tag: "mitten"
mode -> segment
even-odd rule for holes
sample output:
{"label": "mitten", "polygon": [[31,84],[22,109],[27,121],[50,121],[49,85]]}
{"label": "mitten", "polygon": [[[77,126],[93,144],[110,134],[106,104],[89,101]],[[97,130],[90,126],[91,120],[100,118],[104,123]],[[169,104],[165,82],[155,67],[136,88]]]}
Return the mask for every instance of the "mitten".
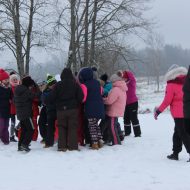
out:
{"label": "mitten", "polygon": [[154,112],[154,119],[157,120],[159,114],[161,113],[157,107],[155,107]]}

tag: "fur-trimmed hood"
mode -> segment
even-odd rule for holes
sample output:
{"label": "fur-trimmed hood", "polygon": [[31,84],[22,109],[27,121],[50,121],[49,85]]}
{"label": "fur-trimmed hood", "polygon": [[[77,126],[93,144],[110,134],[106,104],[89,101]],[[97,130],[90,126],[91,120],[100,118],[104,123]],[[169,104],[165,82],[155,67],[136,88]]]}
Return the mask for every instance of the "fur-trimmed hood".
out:
{"label": "fur-trimmed hood", "polygon": [[170,81],[175,79],[180,76],[184,76],[187,75],[187,69],[184,67],[178,67],[176,68],[175,68],[171,70],[166,73],[165,78],[166,81]]}

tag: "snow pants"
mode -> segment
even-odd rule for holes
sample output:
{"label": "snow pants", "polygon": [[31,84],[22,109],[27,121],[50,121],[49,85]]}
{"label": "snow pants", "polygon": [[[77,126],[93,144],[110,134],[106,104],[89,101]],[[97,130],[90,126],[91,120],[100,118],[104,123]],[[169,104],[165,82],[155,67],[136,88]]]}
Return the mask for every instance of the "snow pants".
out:
{"label": "snow pants", "polygon": [[67,110],[61,110],[57,111],[58,130],[59,131],[58,148],[58,149],[67,148],[70,150],[78,150],[78,140],[77,136],[78,118],[78,109],[71,109]]}
{"label": "snow pants", "polygon": [[15,113],[14,115],[13,113],[11,116],[11,122],[10,133],[10,137],[13,137],[15,133],[16,117]]}
{"label": "snow pants", "polygon": [[89,118],[88,121],[88,125],[91,139],[91,143],[94,144],[98,143],[98,141],[102,139],[102,136],[100,126],[98,124],[98,119],[94,118]]}
{"label": "snow pants", "polygon": [[22,145],[28,146],[31,143],[34,131],[34,128],[33,123],[31,118],[26,118],[28,119],[20,120],[21,131],[21,135],[18,143],[19,148]]}
{"label": "snow pants", "polygon": [[185,147],[187,152],[190,154],[190,136],[186,130],[185,127],[185,120],[182,118],[176,118],[174,119],[175,125],[173,137],[173,152],[177,154],[182,151],[182,145],[184,144]]}
{"label": "snow pants", "polygon": [[138,102],[133,103],[128,105],[127,104],[125,108],[124,119],[124,124],[125,134],[126,136],[131,134],[131,122],[132,124],[135,137],[141,136],[141,130],[138,118]]}
{"label": "snow pants", "polygon": [[0,118],[0,137],[1,141],[5,144],[9,144],[9,133],[8,129],[9,125],[9,118]]}

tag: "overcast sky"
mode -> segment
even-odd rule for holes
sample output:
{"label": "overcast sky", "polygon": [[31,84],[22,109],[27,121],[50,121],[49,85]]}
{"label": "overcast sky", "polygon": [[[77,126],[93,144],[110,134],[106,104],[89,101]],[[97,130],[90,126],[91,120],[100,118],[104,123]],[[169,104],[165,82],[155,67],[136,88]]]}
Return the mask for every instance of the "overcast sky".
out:
{"label": "overcast sky", "polygon": [[150,12],[150,16],[155,16],[158,22],[158,31],[164,36],[165,42],[166,43],[180,45],[184,48],[190,48],[190,0],[153,0],[152,4],[153,8]]}

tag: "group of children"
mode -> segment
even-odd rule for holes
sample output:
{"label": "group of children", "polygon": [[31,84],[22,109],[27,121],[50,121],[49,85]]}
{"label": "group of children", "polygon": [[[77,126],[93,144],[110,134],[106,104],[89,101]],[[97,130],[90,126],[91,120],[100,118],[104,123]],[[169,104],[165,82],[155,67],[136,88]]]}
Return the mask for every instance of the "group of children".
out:
{"label": "group of children", "polygon": [[[57,140],[58,144],[58,151],[78,150],[78,145],[82,145],[89,144],[92,150],[97,150],[105,144],[112,145],[120,144],[124,137],[131,134],[131,124],[133,127],[135,137],[141,137],[141,131],[137,115],[138,113],[138,100],[136,94],[136,81],[134,75],[129,71],[119,71],[108,79],[108,75],[104,74],[98,78],[97,72],[96,68],[85,67],[80,70],[77,75],[73,75],[72,71],[68,68],[64,68],[60,76],[61,81],[57,81],[54,76],[48,75],[46,83],[38,85],[35,82],[29,75],[20,80],[18,75],[14,73],[8,73],[4,70],[0,68],[0,139],[5,144],[9,144],[9,141],[16,142],[15,131],[18,138],[18,151],[30,151],[31,140],[36,141],[38,137],[38,127],[44,144],[44,148],[52,147]],[[118,117],[124,117],[124,134],[121,129]],[[11,117],[11,126],[9,131],[9,120]],[[16,116],[19,122],[16,126]]]}

